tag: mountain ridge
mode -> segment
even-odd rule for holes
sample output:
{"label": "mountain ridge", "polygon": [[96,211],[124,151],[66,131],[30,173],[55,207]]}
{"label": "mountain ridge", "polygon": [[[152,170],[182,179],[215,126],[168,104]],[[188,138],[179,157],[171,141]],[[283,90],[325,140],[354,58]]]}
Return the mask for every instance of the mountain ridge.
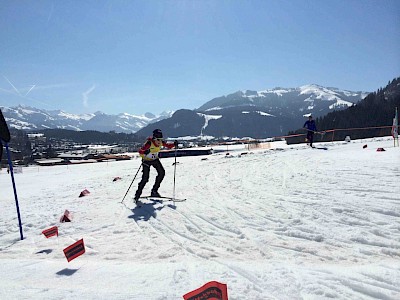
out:
{"label": "mountain ridge", "polygon": [[298,97],[297,101],[305,101],[314,102],[314,100],[331,101],[345,101],[341,103],[336,103],[337,106],[344,105],[350,106],[367,96],[370,92],[341,90],[334,87],[325,87],[315,84],[311,84],[307,85],[304,85],[297,88],[286,88],[278,87],[271,89],[256,91],[250,90],[238,91],[228,95],[215,98],[207,102],[197,109],[205,111],[210,110],[217,110],[226,106],[227,104],[232,105],[232,102],[241,105],[251,105],[266,106],[269,102],[273,102],[281,97],[281,99],[290,97],[290,98],[294,99]]}
{"label": "mountain ridge", "polygon": [[309,84],[294,88],[285,88],[279,87],[257,91],[249,90],[244,90],[211,99],[195,110],[182,109],[174,112],[164,112],[157,116],[150,112],[139,116],[124,112],[116,115],[111,115],[101,112],[78,115],[59,110],[49,111],[21,105],[3,109],[4,114],[10,127],[31,131],[49,128],[57,128],[81,131],[86,130],[95,130],[105,132],[111,131],[129,133],[137,133],[144,136],[150,135],[153,127],[165,128],[166,136],[200,135],[240,137],[246,136],[258,138],[281,134],[290,130],[306,116],[310,114],[317,116],[322,116],[334,110],[340,110],[352,106],[365,97],[368,92],[342,90],[337,88],[330,88],[315,84]]}
{"label": "mountain ridge", "polygon": [[127,113],[120,113],[116,115],[109,115],[100,111],[89,114],[73,114],[60,110],[45,110],[23,105],[19,105],[15,107],[3,107],[2,110],[9,125],[12,128],[30,131],[53,128],[74,130],[78,131],[91,130],[96,130],[105,132],[112,131],[128,133],[135,132],[151,123],[170,117],[173,112],[164,112],[157,116],[149,112],[142,115],[134,115]]}
{"label": "mountain ridge", "polygon": [[147,126],[136,133],[142,136],[149,135],[154,127],[162,128],[168,137],[193,136],[208,136],[225,139],[225,137],[238,138],[248,137],[253,138],[265,138],[284,135],[289,131],[303,125],[306,116],[313,115],[317,117],[322,116],[332,111],[341,110],[355,105],[366,96],[368,92],[358,92],[329,88],[314,84],[293,88],[277,88],[260,91],[245,90],[212,99],[193,111],[185,110],[180,110],[170,117]]}

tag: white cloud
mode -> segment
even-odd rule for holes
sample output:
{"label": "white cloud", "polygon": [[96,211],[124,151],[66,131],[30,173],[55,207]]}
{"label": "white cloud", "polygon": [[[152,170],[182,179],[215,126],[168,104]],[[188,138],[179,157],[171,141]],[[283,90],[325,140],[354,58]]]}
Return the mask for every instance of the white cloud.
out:
{"label": "white cloud", "polygon": [[35,85],[35,90],[39,90],[54,89],[67,87],[72,86],[72,84],[66,83],[56,83],[58,84],[41,85]]}
{"label": "white cloud", "polygon": [[35,88],[36,85],[32,85],[31,87],[25,95],[26,96],[31,92],[33,88]]}
{"label": "white cloud", "polygon": [[21,95],[19,91],[11,82],[7,77],[3,75],[4,79],[8,82],[17,93],[19,95]]}
{"label": "white cloud", "polygon": [[89,94],[95,90],[96,86],[95,85],[91,85],[93,86],[91,87],[86,91],[82,93],[83,101],[83,106],[87,108],[89,106],[88,102]]}

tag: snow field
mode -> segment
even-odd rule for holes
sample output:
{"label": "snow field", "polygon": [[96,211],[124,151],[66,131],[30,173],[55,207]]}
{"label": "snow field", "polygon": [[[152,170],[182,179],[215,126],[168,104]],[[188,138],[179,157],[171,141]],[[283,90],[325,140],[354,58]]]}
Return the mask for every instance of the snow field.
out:
{"label": "snow field", "polygon": [[[392,138],[376,138],[362,141],[324,143],[328,150],[311,149],[303,145],[287,146],[269,150],[233,151],[206,156],[176,158],[176,198],[187,198],[187,202],[160,202],[145,200],[142,207],[136,208],[132,199],[141,175],[140,171],[123,204],[121,201],[140,165],[139,160],[66,166],[24,168],[22,174],[15,174],[25,239],[20,242],[18,223],[10,178],[4,170],[0,172],[0,204],[2,211],[0,222],[0,299],[182,299],[182,295],[213,279],[228,284],[229,299],[400,299],[400,148],[394,148]],[[159,190],[162,195],[173,196],[174,158],[161,159],[167,174]],[[62,250],[83,237],[87,252],[68,264]],[[59,237],[45,239],[40,231],[55,225],[59,226]],[[71,223],[59,223],[59,219],[66,208],[74,215]],[[144,194],[149,194],[157,172],[153,169]],[[78,198],[80,192],[86,188],[91,192],[90,196]],[[376,152],[377,147],[384,147],[386,152]],[[123,180],[112,182],[117,175]]]}

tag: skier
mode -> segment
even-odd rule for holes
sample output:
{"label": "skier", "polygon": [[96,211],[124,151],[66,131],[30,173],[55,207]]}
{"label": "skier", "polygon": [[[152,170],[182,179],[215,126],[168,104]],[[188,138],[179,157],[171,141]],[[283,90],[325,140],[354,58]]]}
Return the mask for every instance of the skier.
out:
{"label": "skier", "polygon": [[308,144],[312,147],[313,140],[314,134],[317,130],[315,121],[313,119],[311,114],[308,118],[310,118],[304,123],[303,128],[304,128],[308,130],[306,139],[310,143]]}
{"label": "skier", "polygon": [[163,139],[163,135],[161,129],[155,129],[153,132],[153,136],[148,138],[145,144],[140,148],[139,153],[142,158],[142,172],[143,172],[141,181],[139,182],[137,191],[136,191],[134,199],[137,203],[143,190],[149,179],[150,169],[152,165],[157,171],[157,176],[154,184],[151,191],[151,197],[161,197],[159,193],[158,194],[158,189],[165,175],[165,171],[158,157],[159,152],[162,146],[170,149],[174,147],[177,148],[178,144],[178,140],[173,143],[166,143]]}

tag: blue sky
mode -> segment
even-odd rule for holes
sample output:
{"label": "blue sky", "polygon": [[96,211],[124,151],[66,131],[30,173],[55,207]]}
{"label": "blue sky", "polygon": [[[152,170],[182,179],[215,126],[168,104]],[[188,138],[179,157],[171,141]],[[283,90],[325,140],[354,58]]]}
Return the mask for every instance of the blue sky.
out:
{"label": "blue sky", "polygon": [[400,75],[400,0],[280,0],[245,1],[241,0],[187,1],[81,0],[55,1],[3,0],[0,4],[0,106],[13,106],[21,104],[49,110],[60,109],[72,113],[89,113],[97,111],[113,114],[124,112],[133,114],[154,113],[182,108],[195,109],[211,99],[240,90],[262,90],[277,87],[296,87],[311,83],[357,91],[375,91]]}

